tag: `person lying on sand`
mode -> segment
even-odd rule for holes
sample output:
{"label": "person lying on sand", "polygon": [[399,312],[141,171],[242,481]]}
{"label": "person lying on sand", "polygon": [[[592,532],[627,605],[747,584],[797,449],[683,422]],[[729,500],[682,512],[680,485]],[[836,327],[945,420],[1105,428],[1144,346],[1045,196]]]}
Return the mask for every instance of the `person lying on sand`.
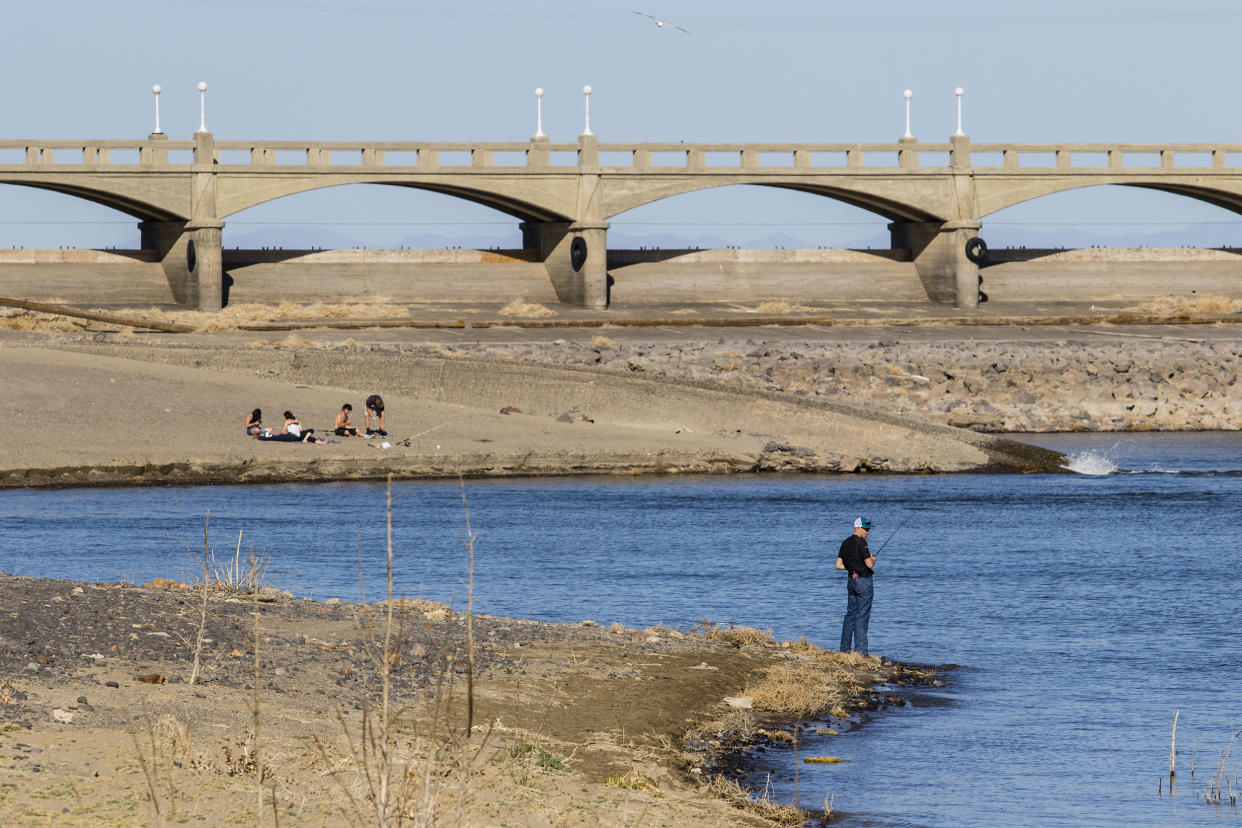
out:
{"label": "person lying on sand", "polygon": [[300,442],[320,444],[328,441],[314,436],[314,429],[307,429],[303,430],[299,421],[290,411],[284,411],[284,425],[280,433],[268,436],[259,433],[255,435],[256,439],[268,441]]}
{"label": "person lying on sand", "polygon": [[334,433],[338,436],[360,436],[357,427],[349,422],[349,415],[352,410],[352,405],[346,402],[336,417],[334,425]]}

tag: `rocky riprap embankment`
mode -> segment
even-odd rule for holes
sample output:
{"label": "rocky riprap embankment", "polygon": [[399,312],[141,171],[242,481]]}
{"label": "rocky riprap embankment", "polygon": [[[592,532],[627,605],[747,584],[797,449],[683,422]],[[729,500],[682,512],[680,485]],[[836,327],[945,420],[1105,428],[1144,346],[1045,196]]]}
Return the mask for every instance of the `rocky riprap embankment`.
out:
{"label": "rocky riprap embankment", "polygon": [[740,342],[612,343],[604,335],[591,344],[560,341],[550,344],[429,346],[425,352],[520,360],[562,366],[588,366],[619,373],[649,373],[711,381],[732,387],[770,391],[857,404],[980,431],[997,432],[1194,430],[1235,430],[1242,426],[1242,386],[1238,381],[1242,343],[1135,340],[1091,344],[1070,341],[1006,342],[947,341],[906,343],[888,339],[871,344],[767,342],[753,338]]}

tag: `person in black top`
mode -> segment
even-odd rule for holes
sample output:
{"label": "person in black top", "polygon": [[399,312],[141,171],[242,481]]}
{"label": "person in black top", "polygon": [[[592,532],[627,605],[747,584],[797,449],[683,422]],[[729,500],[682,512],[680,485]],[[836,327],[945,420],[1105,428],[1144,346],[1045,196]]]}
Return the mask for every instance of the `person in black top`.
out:
{"label": "person in black top", "polygon": [[840,652],[856,651],[864,655],[868,655],[868,628],[873,596],[873,568],[876,557],[869,552],[866,539],[872,527],[872,523],[868,519],[860,517],[855,520],[853,533],[842,542],[836,562],[836,569],[847,571],[847,609],[843,621]]}
{"label": "person in black top", "polygon": [[[381,397],[377,394],[372,394],[365,400],[364,427],[367,435],[387,436],[387,431],[385,430],[384,403]],[[372,429],[371,424],[373,416],[377,421],[378,428]]]}

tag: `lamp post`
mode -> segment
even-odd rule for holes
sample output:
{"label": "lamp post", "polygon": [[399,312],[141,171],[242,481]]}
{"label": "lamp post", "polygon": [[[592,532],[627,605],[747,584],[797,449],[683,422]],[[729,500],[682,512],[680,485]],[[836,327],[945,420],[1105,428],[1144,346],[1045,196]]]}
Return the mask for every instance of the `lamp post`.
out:
{"label": "lamp post", "polygon": [[205,93],[207,89],[207,85],[206,82],[199,82],[197,86],[198,90],[200,93],[200,126],[197,132],[207,132],[205,124]]}
{"label": "lamp post", "polygon": [[906,124],[904,138],[909,139],[914,137],[911,132],[911,108],[912,90],[906,89],[903,94],[905,101],[905,108]]}
{"label": "lamp post", "polygon": [[534,90],[537,101],[537,129],[534,137],[540,139],[546,137],[542,129],[542,99],[544,91],[541,87]]}
{"label": "lamp post", "polygon": [[964,136],[965,134],[962,128],[962,98],[964,94],[964,89],[960,87],[955,88],[955,93],[957,100],[957,128],[954,134],[956,136]]}
{"label": "lamp post", "polygon": [[153,134],[163,134],[160,126],[159,107],[159,97],[162,91],[161,85],[155,84],[152,88],[152,92],[154,96],[155,104],[155,124]]}
{"label": "lamp post", "polygon": [[585,102],[585,125],[583,134],[588,136],[593,134],[591,131],[589,121],[589,103],[592,90],[591,85],[586,85],[583,87],[583,91]]}

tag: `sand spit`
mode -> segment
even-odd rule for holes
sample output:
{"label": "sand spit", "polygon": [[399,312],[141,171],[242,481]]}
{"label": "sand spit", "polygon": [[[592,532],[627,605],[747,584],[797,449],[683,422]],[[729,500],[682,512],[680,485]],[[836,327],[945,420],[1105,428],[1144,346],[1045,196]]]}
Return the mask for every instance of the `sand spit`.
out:
{"label": "sand spit", "polygon": [[[713,382],[527,363],[501,358],[476,359],[393,350],[106,344],[0,345],[0,376],[6,389],[0,415],[12,428],[0,461],[0,486],[171,484],[381,479],[390,474],[401,479],[467,476],[787,471],[823,472],[1037,471],[1059,469],[1061,455],[980,434],[834,401],[816,401],[758,389],[730,389]],[[326,434],[341,403],[351,402],[359,423],[365,396],[380,391],[387,402],[388,441],[342,438],[328,445],[260,443],[241,433],[245,413],[262,407],[266,423],[279,425],[282,410],[292,410],[305,425]]]}
{"label": "sand spit", "polygon": [[[902,703],[903,686],[937,681],[936,672],[821,651],[798,642],[777,643],[757,631],[704,625],[695,630],[545,623],[479,615],[471,620],[474,648],[468,651],[464,617],[433,601],[398,601],[392,606],[399,634],[382,659],[387,605],[299,600],[270,588],[255,595],[219,589],[93,584],[0,575],[0,603],[6,610],[0,629],[0,820],[6,824],[97,825],[254,823],[259,800],[265,823],[286,825],[375,824],[377,753],[360,751],[363,722],[378,728],[384,701],[381,664],[389,664],[389,731],[369,731],[385,747],[392,772],[389,809],[418,824],[615,824],[754,825],[800,823],[793,811],[747,802],[730,781],[739,746],[782,738],[779,722],[803,713],[827,717],[838,730],[857,725],[860,712]],[[796,697],[774,689],[774,678],[816,676],[814,694]],[[474,675],[473,728],[468,728],[467,675]]]}

